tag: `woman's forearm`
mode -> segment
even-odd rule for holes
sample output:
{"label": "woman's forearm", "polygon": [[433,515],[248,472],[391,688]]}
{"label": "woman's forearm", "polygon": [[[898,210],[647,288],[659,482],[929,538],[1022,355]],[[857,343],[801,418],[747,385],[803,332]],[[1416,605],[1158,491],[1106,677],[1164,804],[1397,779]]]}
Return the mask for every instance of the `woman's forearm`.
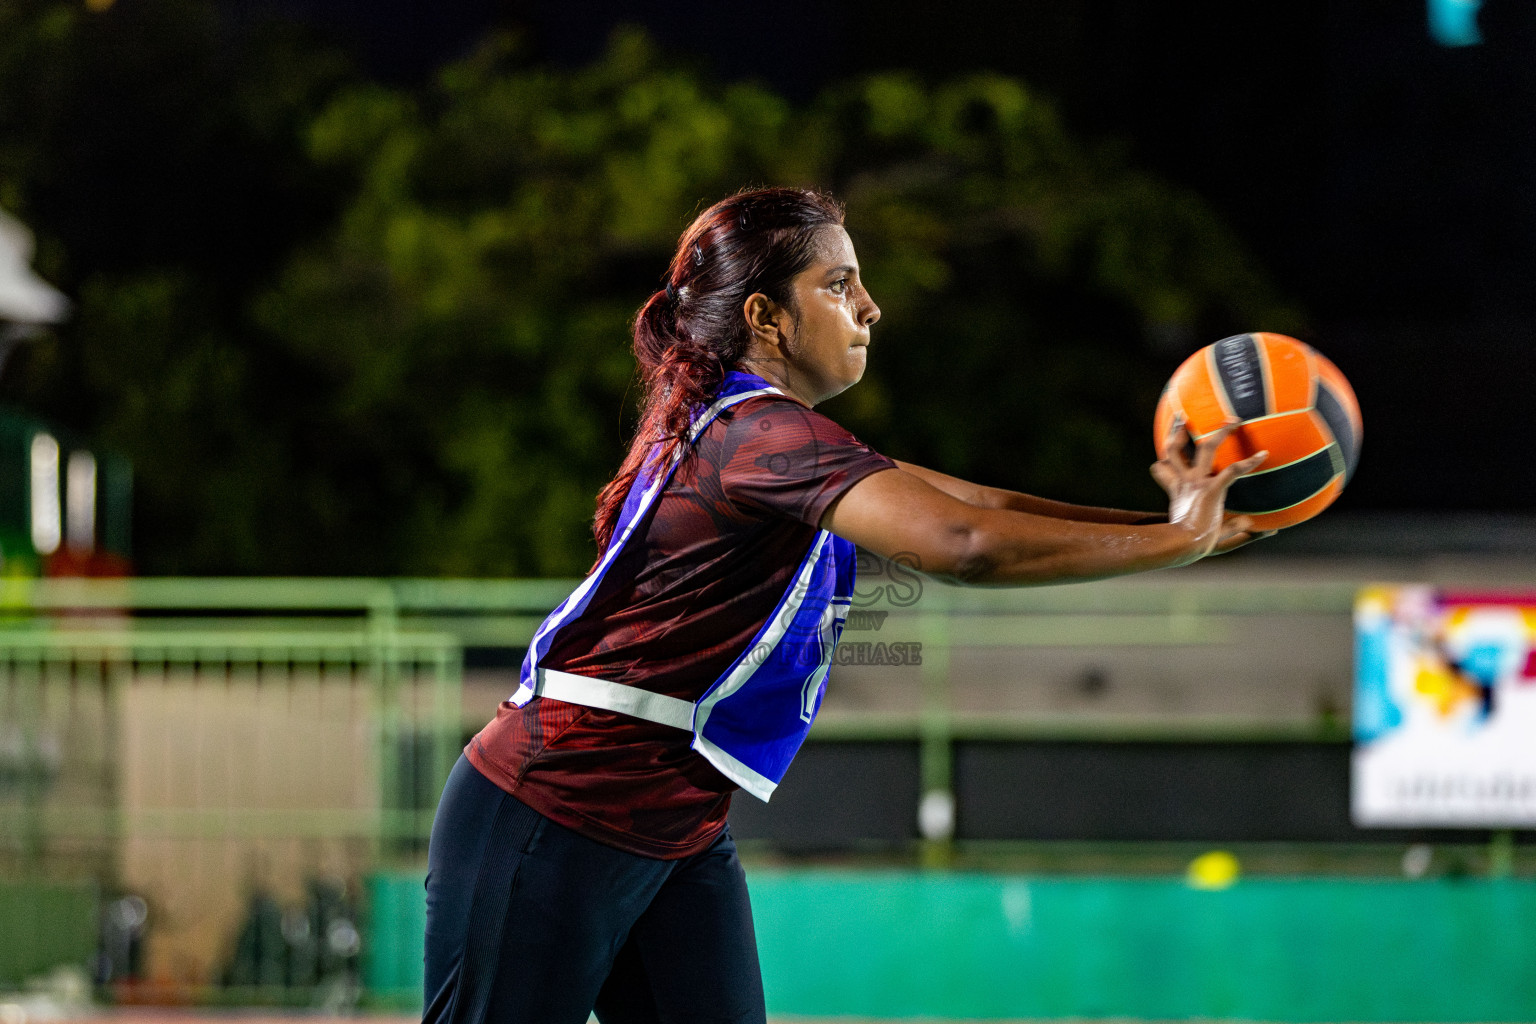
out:
{"label": "woman's forearm", "polygon": [[1035,515],[1077,522],[1130,525],[1149,525],[1167,522],[1166,514],[1132,511],[1071,504],[1004,489],[984,486],[919,466],[898,461],[897,466],[957,499],[982,508],[1003,509]]}
{"label": "woman's forearm", "polygon": [[1008,509],[988,513],[969,531],[967,556],[946,575],[955,582],[987,586],[1014,586],[1086,581],[1187,564],[1201,558],[1213,541],[1176,524],[1135,525],[1119,523],[1100,523],[1045,517],[1028,520],[1014,517]]}

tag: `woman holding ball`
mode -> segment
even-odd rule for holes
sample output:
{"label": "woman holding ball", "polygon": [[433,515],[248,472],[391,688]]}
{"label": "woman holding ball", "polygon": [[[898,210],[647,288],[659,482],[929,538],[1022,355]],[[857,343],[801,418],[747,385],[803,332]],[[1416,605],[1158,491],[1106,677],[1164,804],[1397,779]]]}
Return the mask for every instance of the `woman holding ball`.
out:
{"label": "woman holding ball", "polygon": [[468,746],[443,791],[429,851],[425,1021],[583,1024],[594,1009],[601,1022],[764,1022],[763,994],[745,882],[725,818],[734,789],[768,799],[810,728],[852,594],[855,544],[880,556],[914,555],[922,572],[954,583],[997,586],[1074,582],[1186,564],[1250,540],[1248,520],[1223,514],[1227,486],[1263,461],[1263,452],[1213,474],[1211,457],[1231,427],[1205,437],[1186,460],[1182,435],[1152,471],[1170,497],[1167,517],[1070,505],[971,483],[879,455],[813,408],[860,381],[880,311],[863,282],[839,204],[816,192],[769,188],[731,196],[702,213],[682,236],[665,281],[635,318],[634,347],[645,385],[642,419],[624,464],[599,496],[594,530],[600,555],[587,578],[534,633],[517,690]]}

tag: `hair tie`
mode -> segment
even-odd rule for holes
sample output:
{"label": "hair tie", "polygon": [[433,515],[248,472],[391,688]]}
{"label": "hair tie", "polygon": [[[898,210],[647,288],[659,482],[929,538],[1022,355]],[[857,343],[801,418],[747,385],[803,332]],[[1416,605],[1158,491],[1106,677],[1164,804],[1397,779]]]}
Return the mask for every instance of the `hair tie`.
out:
{"label": "hair tie", "polygon": [[749,209],[744,206],[740,208],[738,220],[739,227],[742,232],[750,232],[752,225]]}
{"label": "hair tie", "polygon": [[674,305],[676,305],[678,298],[678,294],[677,290],[671,281],[668,281],[665,286],[665,292],[668,301]]}
{"label": "hair tie", "polygon": [[692,252],[694,265],[698,266],[702,265],[704,258],[703,252],[700,244],[696,242],[693,246]]}

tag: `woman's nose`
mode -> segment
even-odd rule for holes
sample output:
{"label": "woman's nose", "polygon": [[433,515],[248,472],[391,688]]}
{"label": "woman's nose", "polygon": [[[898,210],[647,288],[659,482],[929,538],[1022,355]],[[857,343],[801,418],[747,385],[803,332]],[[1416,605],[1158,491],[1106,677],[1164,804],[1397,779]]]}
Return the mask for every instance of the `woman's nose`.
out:
{"label": "woman's nose", "polygon": [[860,321],[867,327],[872,326],[880,319],[881,311],[866,291],[863,296],[864,300]]}

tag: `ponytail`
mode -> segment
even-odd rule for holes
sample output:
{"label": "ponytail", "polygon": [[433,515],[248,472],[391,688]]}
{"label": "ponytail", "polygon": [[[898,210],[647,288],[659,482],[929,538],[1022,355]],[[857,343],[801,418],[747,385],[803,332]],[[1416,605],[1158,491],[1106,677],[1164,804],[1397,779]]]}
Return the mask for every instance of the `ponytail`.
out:
{"label": "ponytail", "polygon": [[623,504],[640,473],[659,471],[686,452],[688,430],[693,417],[715,397],[726,375],[747,353],[750,336],[742,310],[748,296],[760,292],[783,305],[789,302],[791,280],[811,263],[818,230],[843,223],[843,209],[834,199],[812,190],[765,189],[739,193],[710,207],[683,233],[661,289],[653,294],[637,313],[633,325],[633,347],[643,387],[640,423],[618,474],[599,492],[593,530],[601,560],[610,545]]}

